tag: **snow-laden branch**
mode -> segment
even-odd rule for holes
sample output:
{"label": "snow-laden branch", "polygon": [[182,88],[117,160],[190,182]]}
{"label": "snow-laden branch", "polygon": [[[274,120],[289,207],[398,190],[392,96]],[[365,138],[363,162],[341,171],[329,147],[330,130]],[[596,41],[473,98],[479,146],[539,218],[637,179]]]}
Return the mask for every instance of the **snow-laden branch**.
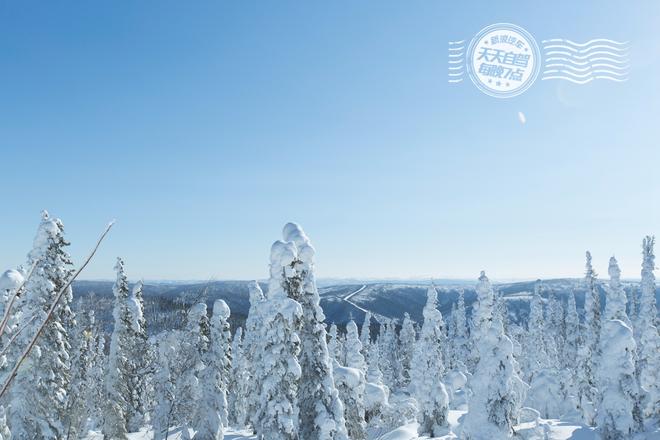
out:
{"label": "snow-laden branch", "polygon": [[14,366],[11,372],[5,380],[0,391],[0,399],[4,396],[22,364],[30,353],[51,317],[61,298],[74,281],[86,267],[94,256],[103,241],[114,224],[114,220],[108,224],[96,243],[91,252],[80,267],[60,290],[56,296],[47,313],[45,319],[36,332]]}
{"label": "snow-laden branch", "polygon": [[20,295],[25,286],[31,277],[36,267],[40,260],[35,260],[29,271],[27,275],[22,282],[14,291],[5,310],[4,316],[0,325],[0,339],[2,336],[6,328],[12,309],[15,304],[15,301]]}

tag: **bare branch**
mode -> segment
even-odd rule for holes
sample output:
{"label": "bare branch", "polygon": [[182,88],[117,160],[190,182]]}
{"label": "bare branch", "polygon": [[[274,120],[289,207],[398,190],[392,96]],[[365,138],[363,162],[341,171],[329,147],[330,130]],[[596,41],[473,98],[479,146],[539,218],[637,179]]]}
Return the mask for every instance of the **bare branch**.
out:
{"label": "bare branch", "polygon": [[81,266],[60,290],[56,296],[51,306],[46,315],[46,318],[40,326],[28,345],[16,363],[8,377],[5,380],[0,391],[0,398],[2,398],[7,391],[11,383],[15,377],[21,365],[30,353],[51,317],[61,298],[74,281],[89,263],[97,251],[101,243],[109,232],[115,221],[111,221],[107,226],[103,233],[101,235],[92,251]]}

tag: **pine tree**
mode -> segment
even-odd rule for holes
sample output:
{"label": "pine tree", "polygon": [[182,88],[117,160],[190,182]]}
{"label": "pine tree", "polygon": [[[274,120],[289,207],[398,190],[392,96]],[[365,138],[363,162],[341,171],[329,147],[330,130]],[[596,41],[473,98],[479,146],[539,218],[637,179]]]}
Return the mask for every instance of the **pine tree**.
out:
{"label": "pine tree", "polygon": [[379,346],[379,367],[383,375],[383,382],[391,389],[396,388],[398,372],[397,371],[398,363],[395,356],[397,351],[397,338],[395,325],[393,321],[386,321],[381,324],[379,336],[377,342]]}
{"label": "pine tree", "polygon": [[[14,438],[38,438],[61,439],[67,434],[64,424],[66,418],[67,392],[70,376],[70,347],[69,334],[76,319],[70,307],[72,300],[72,291],[70,286],[61,299],[52,317],[46,325],[37,343],[20,370],[13,383],[11,393],[10,424]],[[71,259],[65,249],[69,244],[64,238],[64,228],[61,220],[51,218],[45,210],[34,241],[33,250],[29,253],[27,268],[37,263],[32,276],[28,281],[18,306],[19,321],[18,327],[26,326],[15,342],[15,347],[26,347],[37,328],[43,321],[56,296],[71,276],[73,272]]]}
{"label": "pine tree", "polygon": [[636,425],[641,425],[641,416],[639,408],[636,404],[639,400],[639,394],[635,377],[635,365],[634,361],[635,343],[632,330],[626,312],[626,297],[620,281],[620,271],[616,259],[612,257],[609,264],[610,283],[607,293],[601,342],[602,360],[597,369],[599,390],[601,394],[597,415],[597,424],[604,440],[612,440],[631,437]]}
{"label": "pine tree", "polygon": [[413,394],[418,403],[419,415],[419,435],[429,434],[432,438],[446,433],[448,429],[448,395],[442,380],[444,369],[442,345],[446,340],[442,315],[437,308],[437,292],[432,285],[427,291],[427,301],[423,311],[424,320],[418,341],[415,345],[412,364],[413,366],[411,384]]}
{"label": "pine tree", "polygon": [[257,365],[256,379],[261,383],[259,405],[255,418],[259,424],[256,428],[259,437],[271,440],[297,440],[299,436],[299,428],[298,383],[301,377],[301,368],[297,358],[300,352],[300,340],[297,332],[301,329],[303,313],[300,303],[288,297],[285,288],[289,288],[287,274],[291,273],[296,260],[296,249],[294,243],[278,241],[271,248],[270,276],[267,303],[263,309],[263,321],[259,323],[262,332],[260,336],[261,340],[263,357]]}
{"label": "pine tree", "polygon": [[328,352],[326,331],[324,322],[325,317],[320,306],[320,298],[316,284],[314,269],[314,259],[315,251],[306,235],[299,225],[289,222],[284,228],[283,235],[286,241],[294,243],[295,257],[290,267],[294,273],[287,274],[285,280],[285,289],[289,298],[296,300],[301,304],[303,312],[302,327],[300,331],[301,351],[299,358],[302,372],[299,391],[300,419],[300,437],[311,440],[347,439],[343,407],[333,380],[332,369]]}
{"label": "pine tree", "polygon": [[12,436],[10,431],[7,425],[6,414],[4,407],[0,404],[0,440],[11,440]]}
{"label": "pine tree", "polygon": [[539,283],[537,282],[533,296],[530,302],[530,313],[528,321],[528,331],[525,361],[523,368],[525,381],[529,383],[533,380],[535,374],[540,371],[551,367],[551,364],[546,345],[545,333],[547,328],[543,311],[543,305],[540,293],[541,288]]}
{"label": "pine tree", "polygon": [[128,365],[130,369],[128,376],[130,393],[128,401],[127,428],[129,432],[136,432],[145,425],[148,410],[149,382],[150,377],[148,372],[153,361],[153,355],[148,340],[146,322],[144,314],[143,283],[139,281],[131,290],[127,300],[127,307],[131,322],[131,326],[127,329],[130,343],[127,347]]}
{"label": "pine tree", "polygon": [[411,376],[412,361],[415,343],[416,343],[416,333],[413,322],[408,313],[404,313],[404,317],[401,330],[399,335],[398,352],[397,358],[400,365],[400,369],[401,373],[399,377],[398,387],[401,389],[407,388],[410,384]]}
{"label": "pine tree", "polygon": [[166,331],[157,336],[158,364],[154,378],[155,404],[151,419],[154,436],[154,440],[164,440],[167,436],[169,429],[174,423],[175,402],[177,398],[176,379],[178,372],[175,366],[179,361],[179,344],[184,338],[185,333],[177,330]]}
{"label": "pine tree", "polygon": [[580,326],[574,292],[571,292],[568,298],[568,303],[566,312],[565,327],[566,340],[564,345],[562,358],[563,362],[563,367],[569,369],[574,375],[577,371],[575,360],[577,359],[580,342]]}
{"label": "pine tree", "polygon": [[479,304],[476,305],[477,316],[475,328],[480,337],[474,341],[478,343],[479,359],[469,383],[468,412],[464,418],[462,437],[467,440],[496,439],[510,438],[513,432],[513,427],[518,418],[520,408],[525,396],[526,385],[516,374],[516,362],[513,355],[513,345],[510,339],[504,334],[503,325],[497,317],[493,320],[492,309],[492,289],[486,275],[482,272],[477,288]]}
{"label": "pine tree", "polygon": [[637,352],[637,376],[641,387],[646,394],[646,404],[644,408],[644,417],[650,421],[660,420],[660,338],[655,322],[657,314],[655,295],[656,286],[654,273],[655,265],[654,245],[655,241],[654,237],[647,236],[643,241],[643,259],[641,275],[641,292],[639,316],[639,346]]}

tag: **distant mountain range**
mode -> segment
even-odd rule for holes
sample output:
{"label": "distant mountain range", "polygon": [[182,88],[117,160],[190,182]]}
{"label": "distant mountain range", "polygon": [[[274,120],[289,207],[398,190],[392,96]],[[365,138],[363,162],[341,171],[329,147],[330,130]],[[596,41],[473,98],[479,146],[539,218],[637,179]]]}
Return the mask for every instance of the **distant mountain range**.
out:
{"label": "distant mountain range", "polygon": [[[346,324],[351,318],[361,324],[366,310],[372,312],[378,320],[388,319],[401,320],[406,312],[417,322],[422,321],[422,309],[426,301],[426,292],[429,285],[429,280],[400,282],[388,281],[367,281],[351,280],[343,284],[336,281],[330,285],[320,282],[321,304],[328,323]],[[212,281],[208,282],[152,282],[144,284],[145,302],[157,300],[186,301],[202,299],[210,306],[217,299],[224,299],[232,311],[232,317],[239,321],[246,317],[249,307],[247,281]],[[536,281],[525,281],[508,283],[494,283],[495,289],[503,295],[511,319],[515,321],[525,321],[529,312],[529,299]],[[451,313],[452,304],[457,300],[460,288],[464,290],[468,312],[476,298],[475,281],[459,280],[433,280],[438,292],[438,308],[445,317]],[[93,291],[96,298],[92,306],[105,309],[96,313],[102,319],[109,319],[110,314],[113,282],[109,281],[76,281],[74,285],[74,296],[88,298]],[[553,279],[543,281],[543,297],[555,295],[565,303],[570,292],[575,292],[577,305],[580,310],[584,302],[584,289],[581,279]],[[627,293],[638,289],[638,282],[629,281],[624,283]],[[604,301],[604,285],[602,281],[599,286]],[[261,282],[262,289],[267,292],[267,283]],[[656,300],[660,302],[660,291],[656,291]]]}

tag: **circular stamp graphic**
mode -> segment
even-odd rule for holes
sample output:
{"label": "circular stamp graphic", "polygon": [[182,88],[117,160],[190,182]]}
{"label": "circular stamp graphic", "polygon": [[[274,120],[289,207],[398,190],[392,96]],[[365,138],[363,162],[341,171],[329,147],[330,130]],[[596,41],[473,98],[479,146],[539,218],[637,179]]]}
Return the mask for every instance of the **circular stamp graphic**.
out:
{"label": "circular stamp graphic", "polygon": [[539,74],[541,62],[540,50],[535,40],[525,29],[512,24],[500,23],[491,25],[483,29],[472,39],[466,54],[466,63],[468,72],[473,83],[483,92],[491,96],[501,98],[509,98],[521,94],[531,86]]}

